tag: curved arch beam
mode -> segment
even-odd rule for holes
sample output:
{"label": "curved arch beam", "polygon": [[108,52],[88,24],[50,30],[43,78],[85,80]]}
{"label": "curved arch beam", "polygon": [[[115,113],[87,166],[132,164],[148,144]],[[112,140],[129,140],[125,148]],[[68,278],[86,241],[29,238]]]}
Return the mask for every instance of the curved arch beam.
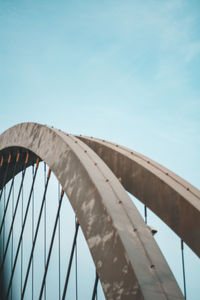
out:
{"label": "curved arch beam", "polygon": [[141,201],[166,223],[173,231],[177,233],[200,258],[200,191],[190,184],[169,170],[146,157],[138,153],[119,145],[95,138],[78,137],[83,141],[99,155],[109,167],[117,177],[121,179],[121,182],[125,189]]}
{"label": "curved arch beam", "polygon": [[7,149],[12,147],[28,149],[34,153],[47,163],[57,177],[69,199],[83,231],[91,253],[107,299],[138,299],[183,299],[182,294],[157,245],[137,210],[116,177],[100,158],[85,144],[76,138],[55,129],[33,123],[24,123],[16,126],[3,133],[0,137],[0,155]]}

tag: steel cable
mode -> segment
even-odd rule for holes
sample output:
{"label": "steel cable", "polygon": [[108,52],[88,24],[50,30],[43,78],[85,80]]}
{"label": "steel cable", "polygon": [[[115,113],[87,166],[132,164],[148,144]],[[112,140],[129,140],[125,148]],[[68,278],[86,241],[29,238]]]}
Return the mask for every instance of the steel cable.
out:
{"label": "steel cable", "polygon": [[46,197],[46,194],[49,181],[51,172],[50,168],[47,177],[47,179],[43,196],[42,203],[41,205],[38,219],[35,233],[34,238],[33,245],[31,251],[31,252],[27,269],[26,273],[25,280],[21,297],[22,300],[24,297],[26,288],[29,274],[31,264],[34,250],[38,233],[39,229],[39,227],[43,210]]}
{"label": "steel cable", "polygon": [[14,262],[12,271],[8,287],[7,294],[7,298],[8,298],[10,290],[12,284],[12,280],[14,275],[16,265],[19,252],[23,237],[23,233],[24,231],[27,218],[30,204],[33,190],[34,185],[37,173],[39,162],[39,158],[38,158],[36,163],[36,167],[34,176],[31,187],[30,191],[27,205],[23,222],[19,240],[18,243],[17,249]]}

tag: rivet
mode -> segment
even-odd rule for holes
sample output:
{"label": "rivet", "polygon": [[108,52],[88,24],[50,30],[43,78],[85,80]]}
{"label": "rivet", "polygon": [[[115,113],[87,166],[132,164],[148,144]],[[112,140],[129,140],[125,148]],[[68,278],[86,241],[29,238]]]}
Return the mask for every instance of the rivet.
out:
{"label": "rivet", "polygon": [[154,268],[155,266],[153,264],[149,267]]}
{"label": "rivet", "polygon": [[166,175],[168,175],[168,172],[166,172]]}
{"label": "rivet", "polygon": [[87,153],[87,150],[84,150],[85,153]]}
{"label": "rivet", "polygon": [[107,180],[106,178],[106,182],[109,182],[108,178]]}
{"label": "rivet", "polygon": [[136,230],[138,229],[134,228],[134,232],[138,231]]}
{"label": "rivet", "polygon": [[188,192],[189,191],[189,187],[187,187]]}
{"label": "rivet", "polygon": [[77,141],[74,142],[77,143]]}
{"label": "rivet", "polygon": [[118,203],[121,204],[122,202],[120,199]]}
{"label": "rivet", "polygon": [[97,163],[95,161],[94,165],[97,166]]}
{"label": "rivet", "polygon": [[133,152],[130,153],[133,154]]}

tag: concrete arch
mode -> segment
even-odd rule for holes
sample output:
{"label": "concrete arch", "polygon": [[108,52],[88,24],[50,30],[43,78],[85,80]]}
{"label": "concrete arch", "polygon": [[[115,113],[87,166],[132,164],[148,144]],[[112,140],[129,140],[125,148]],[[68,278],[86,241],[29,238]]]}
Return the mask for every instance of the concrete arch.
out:
{"label": "concrete arch", "polygon": [[182,240],[200,257],[200,191],[183,179],[164,167],[144,156],[138,153],[124,147],[107,141],[94,138],[84,137],[78,137],[83,141],[99,155],[118,178],[121,178],[121,182],[125,189],[141,201],[166,223]]}
{"label": "concrete arch", "polygon": [[25,123],[14,126],[0,136],[0,156],[8,156],[8,152],[21,150],[23,152],[29,150],[32,164],[37,156],[47,163],[58,179],[67,195],[72,206],[75,212],[84,234],[94,261],[105,295],[107,299],[183,299],[182,294],[167,264],[149,230],[144,223],[140,215],[117,178],[97,154],[84,143],[75,137],[52,128],[34,123]]}

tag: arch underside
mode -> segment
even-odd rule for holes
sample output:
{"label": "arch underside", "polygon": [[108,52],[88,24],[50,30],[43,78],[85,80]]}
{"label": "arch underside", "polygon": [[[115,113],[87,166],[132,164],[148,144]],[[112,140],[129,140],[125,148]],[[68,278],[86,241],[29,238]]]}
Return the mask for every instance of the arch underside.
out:
{"label": "arch underside", "polygon": [[[154,211],[175,231],[191,246],[186,233],[184,233],[185,227],[178,226],[179,232],[175,227],[169,216],[164,218],[160,206],[158,214],[155,208],[163,195],[159,192],[154,205],[152,196],[156,195],[156,188],[152,187],[152,193],[149,202],[147,202],[148,191],[142,191],[142,188],[150,188],[151,171],[145,166],[146,173],[138,170],[137,161],[133,161],[130,168],[129,156],[114,149],[114,145],[95,139],[83,138],[79,139],[73,136],[49,127],[33,123],[25,123],[17,125],[3,133],[0,137],[0,157],[4,156],[5,161],[1,169],[0,184],[2,188],[6,162],[10,152],[14,158],[20,150],[21,167],[16,169],[16,173],[21,171],[23,159],[28,149],[30,156],[29,165],[34,164],[37,157],[46,162],[61,184],[72,206],[83,232],[93,258],[105,295],[107,299],[183,299],[182,294],[162,254],[150,232],[125,190],[129,191]],[[195,209],[191,209],[194,199],[184,195],[179,191],[179,198],[174,196],[178,191],[164,180],[157,169],[157,175],[153,174],[155,183],[155,177],[160,179],[163,187],[157,187],[159,191],[163,189],[167,192],[165,198],[166,214],[172,213],[168,204],[166,197],[171,196],[173,201],[185,201],[189,206],[193,214],[199,215],[199,207],[195,204]],[[191,188],[185,193],[190,193],[196,198],[196,191]],[[199,240],[191,243],[194,251]],[[12,177],[12,166],[11,171],[7,178]],[[188,224],[188,228],[192,228],[193,224]],[[140,183],[142,177],[145,184]],[[178,209],[179,215],[183,212]],[[195,233],[195,239],[199,236]],[[171,189],[170,194],[167,189]],[[140,177],[139,181],[136,175]]]}

